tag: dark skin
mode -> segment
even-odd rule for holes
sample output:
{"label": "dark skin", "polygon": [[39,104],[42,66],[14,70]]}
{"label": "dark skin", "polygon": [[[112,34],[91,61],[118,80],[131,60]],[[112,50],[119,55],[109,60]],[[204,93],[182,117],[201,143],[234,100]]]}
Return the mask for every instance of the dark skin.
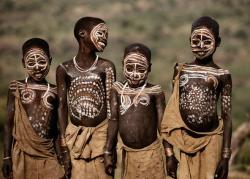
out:
{"label": "dark skin", "polygon": [[[221,117],[223,120],[224,129],[223,133],[223,137],[222,152],[224,148],[230,148],[231,144],[232,125],[231,116],[231,98],[232,82],[230,73],[226,73],[221,75],[213,75],[217,79],[211,80],[205,80],[201,78],[197,78],[189,79],[187,83],[183,86],[180,85],[180,111],[183,120],[188,127],[194,131],[199,132],[209,132],[215,130],[219,124],[219,120],[217,112],[217,103],[220,96],[222,100],[221,105]],[[197,97],[197,101],[202,101],[204,99],[204,103],[209,105],[201,105],[201,107],[190,109],[184,105],[187,103],[190,107],[190,103],[185,101],[186,98],[181,97],[182,95],[189,94],[192,89],[190,86],[195,86],[195,89],[200,89],[200,93],[209,94],[213,95],[206,95],[206,98],[203,98],[199,94],[191,95],[193,102]],[[196,58],[194,61],[188,64],[184,65],[184,70],[187,65],[193,65],[201,67],[210,67],[216,70],[222,69],[214,63],[213,58],[214,51],[213,53],[205,58],[201,59]],[[228,175],[228,166],[229,158],[226,158],[222,155],[214,175],[214,178],[219,179],[226,179]],[[189,116],[193,115],[201,117],[199,122],[190,120]],[[183,70],[180,74],[180,76],[185,75],[190,75],[191,72],[188,72]],[[218,36],[215,45],[215,49],[219,46],[220,42],[220,38]],[[193,132],[189,132],[191,136],[198,137]],[[177,73],[177,69],[175,67],[174,78]],[[215,80],[219,83],[214,88]],[[210,110],[208,114],[204,112],[200,113],[200,111],[207,111]],[[208,89],[206,90],[210,93],[204,93],[204,89]],[[181,102],[182,99],[185,103]],[[226,100],[226,103],[222,102]]]}
{"label": "dark skin", "polygon": [[[15,102],[15,98],[14,93],[17,87],[16,84],[17,82],[19,91],[21,91],[21,89],[25,89],[26,83],[25,85],[25,80],[21,80],[16,82],[12,82],[9,88],[8,94],[7,105],[7,120],[4,127],[4,158],[11,156],[12,147],[14,140],[12,135],[12,131],[14,126]],[[27,83],[31,89],[35,92],[36,96],[34,100],[31,103],[25,104],[23,102],[23,106],[26,112],[29,117],[31,124],[35,124],[37,121],[41,120],[42,113],[45,111],[40,110],[39,106],[41,106],[41,97],[45,92],[47,88],[47,82],[45,78],[38,81],[29,76]],[[57,96],[51,96],[47,98],[48,103],[54,108],[52,109],[46,109],[47,115],[44,117],[46,121],[46,125],[42,125],[42,128],[37,128],[32,126],[35,132],[41,137],[40,135],[43,134],[42,138],[43,137],[49,139],[54,139],[56,146],[57,130],[57,112],[58,100]],[[12,159],[3,160],[3,166],[2,168],[4,178],[12,178]],[[44,88],[39,90],[33,87],[33,85],[38,85]],[[55,85],[50,84],[50,87],[55,89]],[[48,62],[51,63],[51,57]],[[46,134],[42,132],[47,131]],[[23,61],[23,67],[25,62]],[[57,153],[59,152],[56,148]],[[23,97],[21,94],[21,99]],[[40,69],[35,69],[38,70]]]}
{"label": "dark skin", "polygon": [[[59,108],[58,112],[61,136],[65,136],[65,131],[68,124],[68,116],[70,116],[71,123],[77,126],[95,127],[107,118],[107,105],[105,93],[103,96],[104,98],[104,103],[102,108],[98,116],[91,118],[87,116],[83,116],[80,120],[71,114],[68,108],[67,100],[67,93],[70,87],[73,80],[78,77],[85,77],[89,76],[96,75],[101,78],[101,82],[104,86],[103,87],[105,90],[106,79],[106,75],[105,68],[112,68],[115,76],[115,68],[113,64],[109,61],[105,59],[99,57],[98,63],[96,65],[96,69],[85,73],[80,72],[75,68],[72,60],[68,61],[63,64],[67,70],[67,73],[62,66],[58,66],[56,73],[56,79],[58,87],[59,104]],[[96,53],[98,51],[91,41],[90,38],[90,31],[83,29],[79,31],[79,49],[75,59],[78,65],[83,69],[89,69],[94,62],[96,58]],[[66,174],[70,179],[71,173],[71,168],[70,157],[69,152],[66,152],[64,158],[64,162]],[[68,151],[68,148],[63,146],[63,151]],[[91,82],[95,82],[94,80]]]}
{"label": "dark skin", "polygon": [[[108,132],[108,138],[106,144],[105,151],[112,151],[116,147],[118,130],[122,140],[125,145],[131,148],[138,149],[144,148],[154,142],[157,138],[157,131],[160,131],[160,126],[162,119],[165,107],[165,97],[163,92],[155,94],[149,94],[150,101],[149,105],[145,106],[140,104],[136,107],[133,105],[127,110],[125,114],[121,115],[119,109],[121,96],[114,87],[112,88],[111,95],[111,120],[109,121]],[[105,154],[104,157],[105,167],[106,173],[111,175],[114,173],[115,165],[116,165],[112,158],[111,154]],[[143,85],[138,84],[133,86],[129,84],[130,88],[137,88]],[[154,85],[147,83],[146,88],[152,87]],[[129,95],[133,98],[136,95]],[[148,70],[150,72],[150,66]]]}
{"label": "dark skin", "polygon": [[[179,161],[176,158],[174,154],[173,154],[169,156],[166,151],[166,167],[167,175],[175,179],[177,178],[177,169]],[[173,146],[169,143],[167,141],[163,140],[163,145],[165,149],[165,152],[167,148],[172,149],[173,151]]]}

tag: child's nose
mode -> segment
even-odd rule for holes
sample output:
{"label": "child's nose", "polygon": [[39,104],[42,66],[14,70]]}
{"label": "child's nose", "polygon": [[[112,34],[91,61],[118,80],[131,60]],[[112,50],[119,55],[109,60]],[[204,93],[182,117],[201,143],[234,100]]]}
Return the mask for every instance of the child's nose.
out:
{"label": "child's nose", "polygon": [[199,46],[201,48],[205,47],[204,46],[204,42],[202,41],[200,41]]}
{"label": "child's nose", "polygon": [[40,67],[37,63],[35,66],[35,70],[39,70],[40,68]]}

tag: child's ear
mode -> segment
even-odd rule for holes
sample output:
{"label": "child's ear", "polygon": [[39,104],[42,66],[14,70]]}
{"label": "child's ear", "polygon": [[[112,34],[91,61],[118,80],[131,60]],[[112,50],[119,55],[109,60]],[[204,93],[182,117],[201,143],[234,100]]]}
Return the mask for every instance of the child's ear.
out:
{"label": "child's ear", "polygon": [[52,57],[49,57],[49,65],[51,65],[52,59]]}
{"label": "child's ear", "polygon": [[124,59],[122,59],[122,70],[124,67]]}
{"label": "child's ear", "polygon": [[86,34],[87,34],[86,30],[80,30],[78,34],[81,38],[85,38]]}
{"label": "child's ear", "polygon": [[150,63],[148,68],[148,72],[151,72],[151,69],[152,63]]}
{"label": "child's ear", "polygon": [[221,43],[221,38],[219,36],[216,41],[216,47],[219,47]]}
{"label": "child's ear", "polygon": [[25,69],[26,67],[25,66],[25,62],[23,57],[22,60],[22,64]]}

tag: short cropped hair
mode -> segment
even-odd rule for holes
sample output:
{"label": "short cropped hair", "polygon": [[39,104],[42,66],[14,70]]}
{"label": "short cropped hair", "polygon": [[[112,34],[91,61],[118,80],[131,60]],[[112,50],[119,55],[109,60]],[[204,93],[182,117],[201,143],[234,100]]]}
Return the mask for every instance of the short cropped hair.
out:
{"label": "short cropped hair", "polygon": [[94,26],[95,26],[101,23],[105,23],[105,21],[99,18],[93,17],[83,17],[79,19],[76,23],[74,29],[74,35],[78,42],[80,38],[79,34],[80,30],[84,29],[90,33],[90,32]]}
{"label": "short cropped hair", "polygon": [[139,53],[145,56],[149,63],[151,62],[151,52],[149,48],[145,45],[140,43],[134,43],[129,45],[125,48],[124,55],[124,59],[126,56],[126,55],[132,52]]}
{"label": "short cropped hair", "polygon": [[44,40],[40,38],[32,38],[24,42],[23,46],[22,47],[22,52],[24,57],[25,55],[25,54],[30,48],[35,47],[41,48],[46,53],[48,57],[51,57],[50,54],[49,46],[47,42]]}
{"label": "short cropped hair", "polygon": [[206,27],[211,30],[214,35],[217,41],[219,38],[219,25],[217,21],[211,17],[207,16],[203,16],[201,17],[200,17],[193,22],[191,30],[191,33],[196,29],[200,27]]}

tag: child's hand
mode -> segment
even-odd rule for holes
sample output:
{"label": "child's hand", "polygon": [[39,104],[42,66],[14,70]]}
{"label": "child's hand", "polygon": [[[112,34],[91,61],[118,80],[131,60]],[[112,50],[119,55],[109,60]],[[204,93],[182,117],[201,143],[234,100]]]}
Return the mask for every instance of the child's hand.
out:
{"label": "child's hand", "polygon": [[110,154],[104,154],[104,158],[105,172],[109,175],[114,176],[114,172],[115,168],[114,160],[112,159],[112,155]]}
{"label": "child's hand", "polygon": [[71,171],[72,167],[71,162],[70,154],[69,150],[65,148],[62,152],[62,161],[65,172],[66,179],[67,178],[71,178]]}
{"label": "child's hand", "polygon": [[177,171],[178,163],[179,163],[177,159],[176,159],[174,155],[170,155],[172,156],[166,156],[166,160],[167,174],[168,175],[175,179],[177,178],[176,171]]}
{"label": "child's hand", "polygon": [[215,177],[213,178],[218,179],[222,179],[227,178],[228,174],[229,159],[222,158],[218,164],[217,167],[215,174]]}
{"label": "child's hand", "polygon": [[3,164],[2,169],[3,175],[4,177],[9,179],[12,178],[13,178],[12,175],[12,159],[11,158],[7,158],[9,159],[3,160]]}

